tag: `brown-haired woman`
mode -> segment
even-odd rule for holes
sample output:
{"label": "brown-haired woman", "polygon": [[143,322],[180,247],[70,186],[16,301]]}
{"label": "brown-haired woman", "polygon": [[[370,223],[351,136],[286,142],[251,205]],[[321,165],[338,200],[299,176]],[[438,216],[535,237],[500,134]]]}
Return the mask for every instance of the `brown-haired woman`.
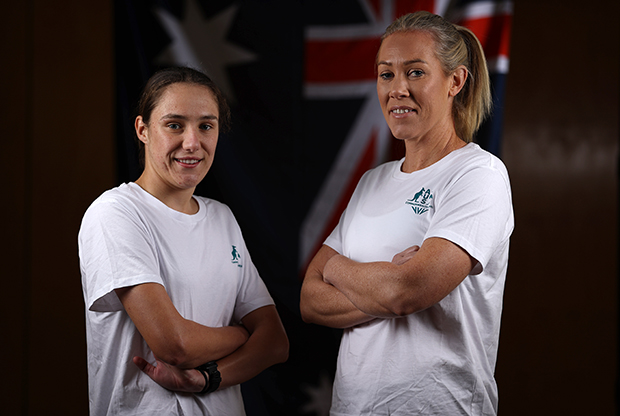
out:
{"label": "brown-haired woman", "polygon": [[202,414],[241,415],[244,411],[239,385],[273,364],[285,361],[288,355],[288,340],[272,300],[248,253],[240,230],[230,210],[219,202],[194,195],[195,188],[208,172],[213,161],[219,133],[229,123],[229,112],[222,94],[206,75],[189,68],[167,68],[156,73],[145,86],[135,124],[137,137],[143,145],[144,171],[135,183],[124,184],[102,194],[85,212],[79,235],[79,252],[86,312],[90,406],[91,415],[197,415]]}

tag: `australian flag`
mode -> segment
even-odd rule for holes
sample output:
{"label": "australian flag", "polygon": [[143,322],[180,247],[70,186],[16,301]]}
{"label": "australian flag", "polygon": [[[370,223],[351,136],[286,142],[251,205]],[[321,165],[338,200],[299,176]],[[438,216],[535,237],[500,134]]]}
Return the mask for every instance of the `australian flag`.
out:
{"label": "australian flag", "polygon": [[133,129],[134,109],[141,89],[154,71],[163,66],[182,65],[204,70],[220,86],[232,107],[232,131],[220,137],[213,167],[195,193],[225,202],[231,207],[243,231],[251,256],[275,301],[291,342],[289,362],[269,369],[243,386],[247,415],[326,415],[329,408],[340,331],[302,323],[299,311],[299,295],[304,268],[335,225],[362,173],[378,164],[401,157],[403,150],[392,137],[380,111],[376,93],[375,58],[383,31],[395,18],[413,11],[428,10],[473,30],[484,47],[491,75],[494,109],[492,117],[484,124],[476,140],[484,148],[500,156],[503,94],[508,67],[512,1],[396,0],[115,0],[116,100],[118,183],[137,180],[140,173]]}

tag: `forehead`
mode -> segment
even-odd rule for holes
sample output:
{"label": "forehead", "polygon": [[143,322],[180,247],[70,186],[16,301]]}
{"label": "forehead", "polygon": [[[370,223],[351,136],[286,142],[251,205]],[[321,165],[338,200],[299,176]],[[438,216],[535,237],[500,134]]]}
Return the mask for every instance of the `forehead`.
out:
{"label": "forehead", "polygon": [[154,109],[157,112],[167,112],[173,109],[197,112],[205,112],[217,114],[218,110],[217,102],[211,89],[203,85],[191,83],[175,83],[166,87],[162,93]]}
{"label": "forehead", "polygon": [[431,33],[425,31],[415,30],[416,31],[397,32],[384,39],[379,50],[376,62],[394,64],[416,60],[422,60],[428,63],[438,63],[435,52],[435,40]]}

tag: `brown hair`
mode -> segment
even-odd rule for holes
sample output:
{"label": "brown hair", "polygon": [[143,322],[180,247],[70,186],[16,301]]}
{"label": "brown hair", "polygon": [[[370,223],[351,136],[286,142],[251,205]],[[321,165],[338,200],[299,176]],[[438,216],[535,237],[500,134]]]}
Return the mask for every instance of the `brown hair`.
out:
{"label": "brown hair", "polygon": [[[200,85],[209,89],[213,94],[218,106],[219,115],[218,120],[220,132],[225,132],[229,130],[231,119],[230,109],[226,100],[222,93],[215,83],[205,74],[197,70],[187,67],[169,67],[158,70],[150,77],[145,86],[138,103],[137,110],[137,115],[141,116],[145,124],[149,124],[151,114],[158,104],[164,92],[170,85],[178,83],[186,83]],[[138,139],[140,164],[144,166],[144,144]]]}
{"label": "brown hair", "polygon": [[446,75],[451,74],[458,66],[463,65],[469,73],[464,87],[454,99],[452,114],[456,132],[459,137],[466,142],[471,142],[475,133],[484,119],[491,112],[491,104],[490,81],[486,61],[482,47],[475,35],[467,28],[453,24],[441,17],[424,11],[404,15],[393,22],[386,30],[380,41],[397,32],[417,31],[415,30],[429,32],[435,41],[435,53],[443,68]]}

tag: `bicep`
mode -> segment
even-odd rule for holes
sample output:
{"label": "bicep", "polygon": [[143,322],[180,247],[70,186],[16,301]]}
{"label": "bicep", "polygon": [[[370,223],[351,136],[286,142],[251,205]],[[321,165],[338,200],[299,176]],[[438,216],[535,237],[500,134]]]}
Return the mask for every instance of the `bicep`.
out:
{"label": "bicep", "polygon": [[456,244],[443,238],[434,237],[425,240],[416,255],[402,266],[405,283],[414,282],[410,287],[416,291],[416,309],[421,310],[436,304],[456,288],[470,273],[477,262],[462,248]]}
{"label": "bicep", "polygon": [[157,283],[146,283],[118,289],[116,292],[125,310],[148,345],[156,354],[162,348],[170,345],[169,341],[175,339],[175,333],[180,327],[184,319],[179,313],[162,285]]}

